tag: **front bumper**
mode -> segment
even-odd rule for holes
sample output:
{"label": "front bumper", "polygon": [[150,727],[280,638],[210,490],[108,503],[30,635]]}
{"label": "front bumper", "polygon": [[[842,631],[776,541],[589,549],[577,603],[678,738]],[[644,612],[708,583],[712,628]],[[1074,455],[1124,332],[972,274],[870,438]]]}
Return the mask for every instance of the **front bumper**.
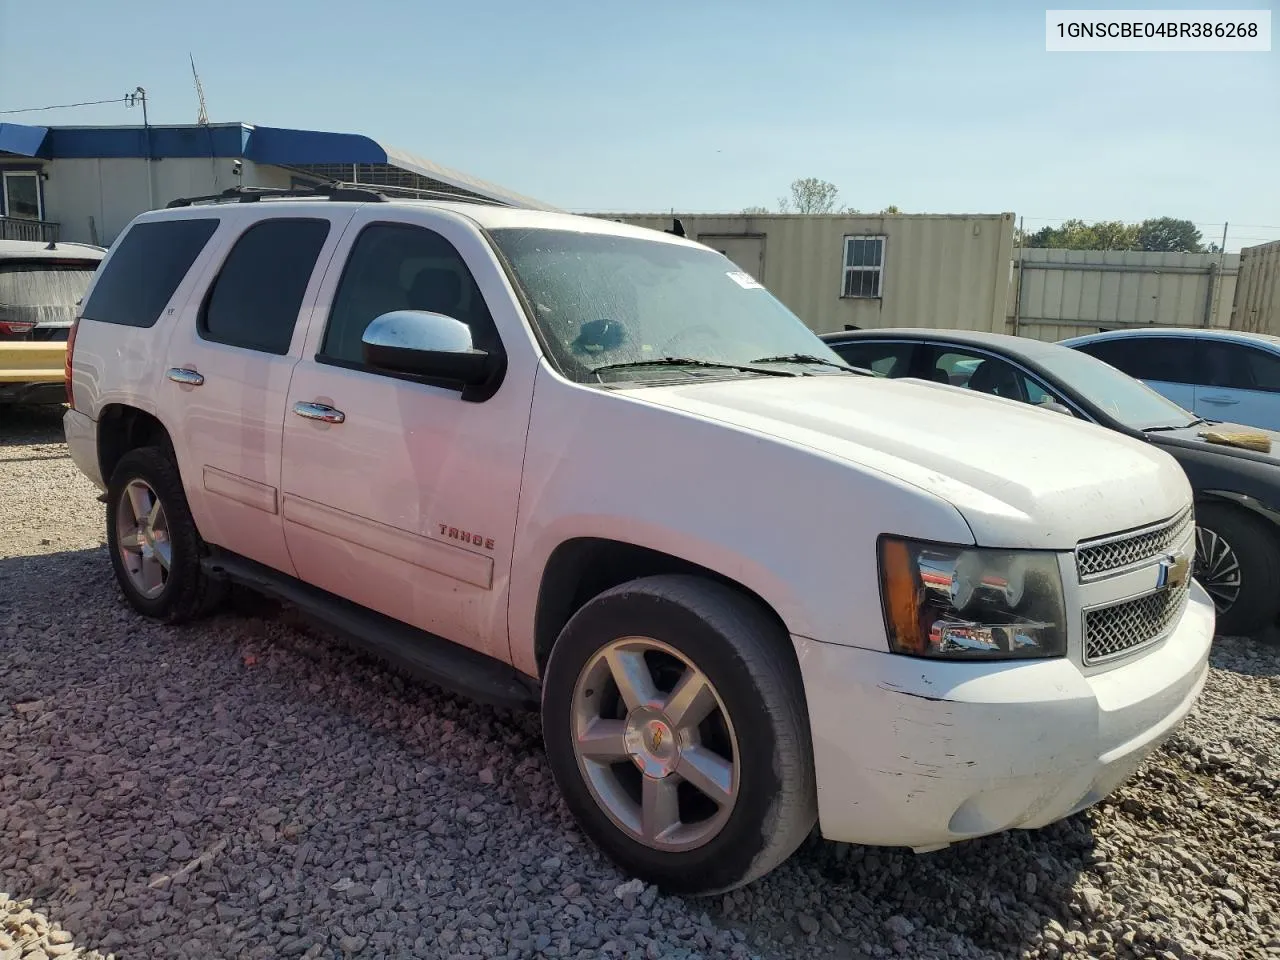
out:
{"label": "front bumper", "polygon": [[1199,583],[1192,583],[1187,606],[1169,636],[1129,661],[1106,670],[1085,672],[1068,658],[1008,663],[945,663],[795,638],[813,732],[821,833],[830,840],[925,849],[1012,828],[1039,828],[1092,805],[1121,785],[1190,711],[1205,681],[1215,619],[1211,602]]}

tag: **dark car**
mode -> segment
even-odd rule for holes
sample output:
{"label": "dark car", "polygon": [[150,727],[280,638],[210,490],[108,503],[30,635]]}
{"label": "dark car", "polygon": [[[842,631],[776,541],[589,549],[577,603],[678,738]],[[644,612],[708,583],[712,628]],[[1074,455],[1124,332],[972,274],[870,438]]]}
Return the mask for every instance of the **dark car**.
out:
{"label": "dark car", "polygon": [[[1115,368],[1081,351],[1021,337],[965,331],[908,328],[837,332],[821,337],[847,363],[890,377],[911,377],[1041,406],[1113,429],[1162,448],[1181,464],[1194,490],[1197,540],[1196,577],[1215,600],[1220,633],[1251,636],[1280,618],[1280,434],[1197,417]],[[1266,433],[1273,439],[1271,453],[1212,443],[1199,436],[1204,431]]]}

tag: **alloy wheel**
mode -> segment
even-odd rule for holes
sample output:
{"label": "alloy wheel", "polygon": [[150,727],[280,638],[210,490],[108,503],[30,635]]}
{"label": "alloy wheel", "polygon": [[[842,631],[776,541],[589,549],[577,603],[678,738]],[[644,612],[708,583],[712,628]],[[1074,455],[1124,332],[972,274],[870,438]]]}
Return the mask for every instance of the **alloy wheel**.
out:
{"label": "alloy wheel", "polygon": [[650,848],[671,852],[696,848],[714,839],[727,821],[737,800],[739,784],[739,746],[729,713],[709,678],[681,652],[655,639],[628,636],[605,645],[584,665],[574,689],[572,715],[575,758],[593,799],[622,832]]}
{"label": "alloy wheel", "polygon": [[1196,552],[1195,577],[1209,594],[1219,614],[1228,612],[1238,599],[1241,588],[1241,570],[1239,560],[1229,543],[1213,530],[1202,527],[1196,527]]}
{"label": "alloy wheel", "polygon": [[117,504],[115,517],[117,546],[126,572],[134,589],[146,599],[154,599],[163,592],[168,581],[172,560],[172,548],[169,536],[168,520],[162,503],[151,486],[145,480],[133,479],[126,486]]}

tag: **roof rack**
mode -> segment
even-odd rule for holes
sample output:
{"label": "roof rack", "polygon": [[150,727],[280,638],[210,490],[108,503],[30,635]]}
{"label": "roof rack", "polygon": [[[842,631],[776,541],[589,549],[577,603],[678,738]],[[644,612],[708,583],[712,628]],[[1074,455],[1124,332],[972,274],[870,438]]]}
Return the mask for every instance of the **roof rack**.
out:
{"label": "roof rack", "polygon": [[510,203],[492,198],[469,194],[456,193],[445,190],[386,184],[376,184],[341,182],[340,186],[379,192],[391,192],[409,194],[411,199],[423,199],[505,206],[513,206]]}
{"label": "roof rack", "polygon": [[332,183],[305,187],[275,188],[237,186],[229,188],[218,194],[176,199],[169,202],[165,208],[187,207],[199,203],[230,202],[256,202],[264,198],[322,197],[335,201],[384,202],[388,199],[384,194],[371,190],[350,187],[344,184]]}
{"label": "roof rack", "polygon": [[359,202],[387,202],[391,199],[384,191],[406,192],[418,199],[444,200],[510,206],[505,202],[483,197],[459,195],[443,191],[388,185],[360,184],[335,181],[311,186],[295,186],[287,188],[253,187],[238,186],[229,188],[217,194],[175,199],[166,204],[166,208],[188,207],[198,203],[255,202],[265,198],[325,198],[332,201]]}

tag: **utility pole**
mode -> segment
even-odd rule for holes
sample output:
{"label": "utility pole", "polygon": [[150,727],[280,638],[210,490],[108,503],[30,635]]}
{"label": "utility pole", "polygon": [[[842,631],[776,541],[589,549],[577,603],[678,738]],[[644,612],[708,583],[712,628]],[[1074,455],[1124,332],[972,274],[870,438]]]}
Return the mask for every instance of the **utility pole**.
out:
{"label": "utility pole", "polygon": [[146,144],[146,166],[149,209],[155,209],[155,192],[152,166],[153,156],[151,134],[148,116],[146,90],[139,85],[132,93],[126,95],[125,100],[127,106],[132,107],[140,103],[143,111],[145,144]]}

